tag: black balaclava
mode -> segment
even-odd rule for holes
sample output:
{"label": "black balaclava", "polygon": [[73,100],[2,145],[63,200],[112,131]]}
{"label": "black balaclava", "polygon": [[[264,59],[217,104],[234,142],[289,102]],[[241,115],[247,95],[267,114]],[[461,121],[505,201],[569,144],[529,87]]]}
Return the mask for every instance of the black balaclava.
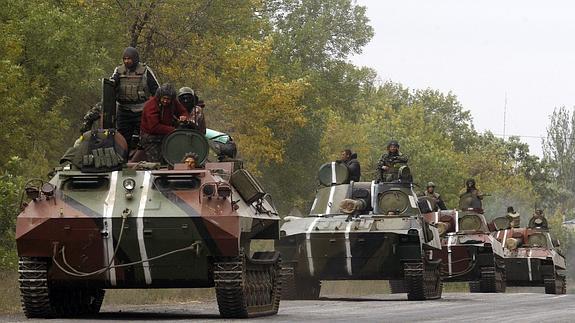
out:
{"label": "black balaclava", "polygon": [[466,180],[466,187],[468,191],[473,190],[471,189],[476,189],[476,183],[474,179],[473,178],[469,178],[471,179]]}
{"label": "black balaclava", "polygon": [[139,62],[139,54],[137,49],[133,47],[128,47],[124,50],[122,58],[125,57],[131,57],[133,61],[133,65],[131,66],[127,66],[125,67],[131,70],[132,70],[136,68]]}

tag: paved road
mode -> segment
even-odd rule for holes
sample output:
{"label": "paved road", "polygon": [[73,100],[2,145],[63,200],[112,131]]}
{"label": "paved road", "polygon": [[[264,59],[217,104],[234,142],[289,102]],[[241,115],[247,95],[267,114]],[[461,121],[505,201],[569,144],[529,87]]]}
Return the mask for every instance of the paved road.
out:
{"label": "paved road", "polygon": [[[355,298],[323,298],[317,301],[282,301],[279,315],[247,320],[241,322],[301,322],[305,321],[322,322],[331,322],[335,321],[350,322],[480,322],[500,320],[508,322],[575,322],[575,294],[559,295],[547,295],[540,293],[478,294],[458,293],[446,293],[441,300],[421,302],[407,302],[404,294],[388,295],[378,295]],[[210,302],[198,302],[181,304],[144,306],[104,307],[99,315],[83,322],[128,321],[160,321],[164,322],[185,321],[208,321],[219,320],[216,303]],[[26,320],[21,314],[11,316],[0,316],[1,321],[49,322],[51,320]],[[68,322],[76,322],[80,320],[68,320]],[[58,320],[59,323],[67,320]]]}

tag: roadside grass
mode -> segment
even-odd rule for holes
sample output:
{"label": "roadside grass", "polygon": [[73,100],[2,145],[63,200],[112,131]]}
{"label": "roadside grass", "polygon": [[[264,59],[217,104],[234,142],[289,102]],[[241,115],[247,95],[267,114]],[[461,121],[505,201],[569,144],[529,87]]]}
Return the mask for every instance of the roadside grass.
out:
{"label": "roadside grass", "polygon": [[18,282],[18,273],[15,271],[0,271],[0,313],[14,313],[21,312],[20,301],[20,296]]}
{"label": "roadside grass", "polygon": [[215,299],[214,289],[210,288],[204,288],[200,289],[141,289],[119,290],[106,290],[106,294],[103,305],[112,305],[116,306],[123,305],[163,304],[184,303],[203,301],[210,301]]}
{"label": "roadside grass", "polygon": [[[387,281],[381,281],[375,280],[373,281],[322,281],[321,296],[326,297],[340,297],[344,296],[355,297],[378,294],[390,294],[390,289]],[[444,292],[467,292],[469,291],[467,283],[444,283]]]}

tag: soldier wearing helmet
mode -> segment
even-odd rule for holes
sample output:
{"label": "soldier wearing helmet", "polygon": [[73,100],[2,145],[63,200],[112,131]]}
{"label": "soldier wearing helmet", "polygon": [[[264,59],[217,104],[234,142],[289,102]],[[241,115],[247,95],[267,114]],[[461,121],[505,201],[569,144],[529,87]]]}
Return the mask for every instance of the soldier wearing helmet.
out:
{"label": "soldier wearing helmet", "polygon": [[132,138],[138,135],[142,112],[144,107],[144,103],[155,93],[159,86],[158,80],[151,69],[144,63],[140,63],[139,54],[136,48],[131,47],[127,47],[124,51],[122,56],[123,64],[115,68],[111,78],[114,82],[116,91],[117,111],[117,117],[116,126],[118,130],[124,137],[128,143],[131,150],[135,148]]}
{"label": "soldier wearing helmet", "polygon": [[206,124],[204,115],[203,111],[203,107],[199,107],[199,99],[194,90],[189,87],[181,87],[178,92],[178,99],[181,104],[185,107],[188,112],[189,116],[189,128],[195,129],[204,134],[206,133]]}
{"label": "soldier wearing helmet", "polygon": [[428,182],[426,189],[423,194],[419,195],[422,196],[432,199],[435,203],[434,202],[435,207],[434,207],[433,211],[444,210],[448,209],[447,208],[439,193],[435,192],[435,189],[436,185],[432,182]]}
{"label": "soldier wearing helmet", "polygon": [[482,209],[482,200],[485,195],[478,189],[476,187],[476,181],[472,178],[470,178],[465,181],[465,187],[460,193],[460,197],[459,208],[462,209],[471,208],[478,209]]}
{"label": "soldier wearing helmet", "polygon": [[388,182],[397,179],[399,167],[406,165],[408,161],[408,157],[402,154],[399,150],[400,144],[395,140],[391,140],[387,146],[387,153],[382,155],[378,162],[377,170],[378,176],[377,180],[381,182],[382,181]]}

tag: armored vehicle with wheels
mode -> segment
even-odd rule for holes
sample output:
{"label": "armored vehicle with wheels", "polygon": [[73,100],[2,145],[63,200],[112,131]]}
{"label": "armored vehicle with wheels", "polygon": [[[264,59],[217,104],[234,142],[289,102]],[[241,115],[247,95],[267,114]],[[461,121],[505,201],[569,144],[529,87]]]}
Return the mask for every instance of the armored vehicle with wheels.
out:
{"label": "armored vehicle with wheels", "polygon": [[389,182],[348,182],[348,169],[342,164],[334,162],[325,164],[319,170],[319,186],[309,215],[304,217],[287,217],[281,228],[278,248],[281,252],[284,265],[283,274],[283,297],[287,299],[317,299],[320,294],[322,280],[388,280],[401,281],[405,287],[409,300],[424,300],[440,298],[442,293],[439,252],[441,248],[438,229],[424,221],[420,212],[408,167],[404,166],[400,169],[398,178]]}
{"label": "armored vehicle with wheels", "polygon": [[505,261],[507,272],[507,286],[516,286],[544,287],[547,294],[566,294],[566,278],[565,274],[566,266],[565,258],[558,248],[560,244],[558,240],[554,239],[549,231],[548,222],[542,213],[537,212],[530,220],[527,228],[513,228],[505,216],[493,220],[496,230],[492,235],[504,244]]}
{"label": "armored vehicle with wheels", "polygon": [[192,130],[176,130],[164,139],[162,149],[165,164],[141,163],[127,164],[127,143],[120,134],[111,130],[90,130],[84,133],[67,165],[59,168],[49,180],[29,180],[24,189],[22,210],[17,219],[16,237],[19,265],[21,300],[25,316],[32,318],[51,318],[74,317],[98,313],[107,289],[196,288],[214,287],[220,314],[224,317],[239,318],[277,313],[280,299],[280,256],[276,251],[249,252],[251,239],[275,240],[279,238],[279,218],[271,199],[255,178],[237,161],[220,162],[207,160],[209,144],[205,136]]}
{"label": "armored vehicle with wheels", "polygon": [[505,280],[506,271],[502,243],[492,237],[482,208],[482,201],[476,196],[470,193],[466,193],[461,196],[458,210],[445,210],[427,213],[424,216],[427,221],[436,225],[440,232],[442,247],[440,254],[442,261],[442,277],[445,282],[469,282],[470,292],[505,292],[506,287]]}

